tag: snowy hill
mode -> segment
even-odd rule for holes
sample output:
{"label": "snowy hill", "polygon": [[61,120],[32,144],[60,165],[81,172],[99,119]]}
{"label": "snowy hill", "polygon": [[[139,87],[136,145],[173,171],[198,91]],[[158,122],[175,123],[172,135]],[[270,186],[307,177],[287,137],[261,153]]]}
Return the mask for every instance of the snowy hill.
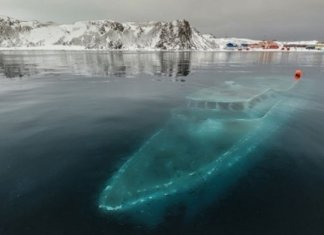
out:
{"label": "snowy hill", "polygon": [[157,49],[176,50],[213,50],[219,48],[216,38],[210,35],[203,35],[190,26],[189,22],[185,20],[180,20],[169,22],[123,23],[107,20],[85,21],[77,22],[73,24],[58,25],[51,22],[47,23],[41,23],[37,21],[22,21],[8,17],[0,17],[0,47],[4,48],[21,47],[42,47],[49,48],[62,47],[67,47],[85,49],[113,49],[136,50],[140,49],[153,50]]}
{"label": "snowy hill", "polygon": [[[210,34],[202,34],[190,25],[188,21],[184,20],[178,20],[170,22],[151,22],[137,23],[133,22],[121,23],[110,20],[80,21],[73,24],[64,24],[60,25],[52,22],[43,23],[36,21],[23,21],[9,17],[4,16],[0,16],[0,49],[36,49],[84,49],[123,50],[227,50],[227,44],[231,43],[239,46],[243,44],[258,44],[261,40],[255,40],[235,38],[217,38]],[[276,42],[279,46],[279,50],[286,44],[300,45],[299,44],[315,45],[318,41],[310,41],[308,42]],[[255,48],[251,50],[262,50],[262,48]],[[293,50],[298,50],[294,47]]]}

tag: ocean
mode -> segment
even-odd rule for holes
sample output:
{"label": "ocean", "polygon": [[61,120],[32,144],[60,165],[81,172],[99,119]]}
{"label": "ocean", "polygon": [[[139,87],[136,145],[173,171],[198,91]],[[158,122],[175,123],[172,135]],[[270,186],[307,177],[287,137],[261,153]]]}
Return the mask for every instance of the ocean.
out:
{"label": "ocean", "polygon": [[[307,52],[166,52],[42,51],[0,51],[0,235],[23,234],[41,235],[78,234],[263,234],[324,234],[324,91],[324,54]],[[303,70],[303,76],[292,97],[299,105],[280,128],[266,140],[259,143],[256,150],[249,153],[249,159],[257,159],[217,194],[203,194],[209,203],[198,209],[188,218],[186,208],[179,204],[171,205],[159,223],[149,226],[125,216],[102,212],[99,207],[99,198],[107,182],[130,157],[172,118],[172,110],[187,106],[187,96],[205,88],[239,82],[251,87],[261,78],[281,77],[292,80],[296,69]]]}

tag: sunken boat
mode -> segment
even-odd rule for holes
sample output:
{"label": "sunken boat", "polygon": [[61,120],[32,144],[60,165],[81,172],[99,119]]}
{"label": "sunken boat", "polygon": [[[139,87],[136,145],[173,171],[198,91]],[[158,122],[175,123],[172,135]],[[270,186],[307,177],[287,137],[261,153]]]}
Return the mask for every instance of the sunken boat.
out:
{"label": "sunken boat", "polygon": [[[213,194],[213,198],[217,197],[217,192],[221,191],[235,176],[252,164],[253,160],[248,157],[261,143],[274,134],[289,117],[298,103],[290,95],[299,81],[293,81],[288,77],[263,77],[256,78],[251,86],[229,81],[220,86],[202,89],[186,97],[188,103],[186,107],[172,110],[172,116],[166,125],[145,142],[121,167],[108,181],[99,198],[99,208],[108,213],[115,214],[126,214],[150,224],[158,223],[164,216],[167,210],[180,203],[185,203],[190,206],[206,202]],[[203,190],[203,194],[194,194],[203,187],[208,188],[209,192]]]}

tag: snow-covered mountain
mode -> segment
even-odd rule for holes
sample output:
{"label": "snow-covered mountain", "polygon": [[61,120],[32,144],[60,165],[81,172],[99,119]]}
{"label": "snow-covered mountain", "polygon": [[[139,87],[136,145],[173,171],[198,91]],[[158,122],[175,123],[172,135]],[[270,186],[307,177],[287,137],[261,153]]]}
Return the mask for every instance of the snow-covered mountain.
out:
{"label": "snow-covered mountain", "polygon": [[[110,20],[81,21],[73,24],[58,24],[51,22],[42,23],[38,21],[24,21],[4,16],[0,16],[0,49],[6,48],[10,49],[15,48],[28,49],[26,48],[49,49],[76,49],[131,50],[228,50],[227,43],[239,45],[246,44],[257,44],[262,40],[256,40],[236,38],[217,38],[210,34],[203,34],[191,26],[189,22],[185,20],[177,20],[170,22],[151,22],[137,23],[133,22],[121,23]],[[279,46],[279,50],[285,45],[293,44],[294,45],[304,44],[309,45],[315,45],[318,41],[304,41],[302,42],[276,42]],[[254,48],[250,50],[262,50],[262,48]]]}
{"label": "snow-covered mountain", "polygon": [[185,20],[178,20],[170,22],[120,23],[109,20],[83,21],[72,24],[67,24],[59,25],[52,22],[45,23],[41,23],[37,21],[23,21],[8,17],[0,17],[0,47],[4,48],[21,47],[42,47],[46,48],[67,47],[85,49],[113,49],[136,50],[141,49],[154,50],[158,49],[175,50],[212,50],[220,48],[214,36],[207,34],[200,34],[197,30],[190,26],[189,22]]}

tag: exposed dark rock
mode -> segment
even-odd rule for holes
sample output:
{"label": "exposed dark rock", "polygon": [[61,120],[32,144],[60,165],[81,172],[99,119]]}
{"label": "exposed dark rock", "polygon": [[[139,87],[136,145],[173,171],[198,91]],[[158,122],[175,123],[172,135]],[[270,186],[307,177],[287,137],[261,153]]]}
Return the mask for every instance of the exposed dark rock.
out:
{"label": "exposed dark rock", "polygon": [[184,20],[179,20],[177,21],[168,23],[164,26],[162,26],[161,34],[160,35],[160,39],[156,46],[159,48],[164,49],[170,47],[170,45],[174,45],[179,49],[193,49],[192,36],[192,30],[188,21]]}

